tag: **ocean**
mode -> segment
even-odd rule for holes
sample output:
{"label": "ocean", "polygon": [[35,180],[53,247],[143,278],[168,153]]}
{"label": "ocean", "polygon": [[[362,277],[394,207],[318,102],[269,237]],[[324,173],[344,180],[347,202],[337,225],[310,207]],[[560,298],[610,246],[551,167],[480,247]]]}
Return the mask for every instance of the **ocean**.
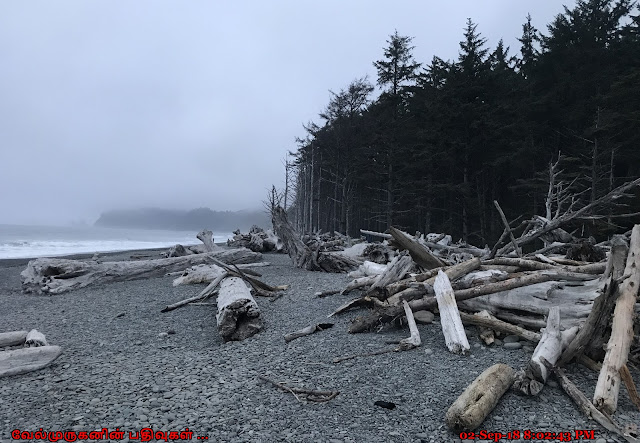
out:
{"label": "ocean", "polygon": [[[174,231],[104,228],[100,227],[86,226],[61,227],[57,226],[40,226],[6,225],[0,224],[0,259],[13,258],[25,258],[50,257],[75,254],[101,252],[110,252],[139,249],[167,248],[178,243],[185,245],[202,244],[196,237],[197,231]],[[232,237],[233,233],[215,232],[213,236],[216,243],[223,242]]]}

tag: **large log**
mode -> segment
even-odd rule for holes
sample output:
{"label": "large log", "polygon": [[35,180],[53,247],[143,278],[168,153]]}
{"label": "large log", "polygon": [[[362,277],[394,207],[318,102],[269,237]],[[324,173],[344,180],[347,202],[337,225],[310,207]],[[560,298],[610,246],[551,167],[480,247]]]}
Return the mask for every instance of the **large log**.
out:
{"label": "large log", "polygon": [[619,294],[614,311],[612,329],[602,367],[595,390],[593,403],[600,410],[611,414],[616,411],[620,384],[620,369],[626,364],[633,336],[634,309],[640,284],[640,225],[635,225],[632,231],[626,265],[622,279],[618,289]]}
{"label": "large log", "polygon": [[514,371],[510,366],[500,363],[498,363],[487,369],[472,382],[451,406],[445,414],[445,421],[450,428],[457,430],[461,429],[470,431],[480,426],[489,413],[494,409],[500,399],[509,388],[514,380]]}
{"label": "large log", "polygon": [[378,275],[368,291],[368,295],[379,294],[381,298],[385,299],[387,295],[384,290],[387,285],[395,282],[403,278],[414,266],[413,261],[407,252],[401,253],[392,260],[382,273]]}
{"label": "large log", "polygon": [[23,345],[29,332],[25,331],[12,331],[10,332],[0,333],[0,348],[12,346]]}
{"label": "large log", "polygon": [[223,250],[205,254],[196,254],[183,257],[177,257],[153,260],[106,262],[99,263],[65,259],[49,258],[40,258],[29,262],[26,268],[21,274],[23,292],[29,292],[51,294],[57,294],[81,288],[95,284],[134,280],[162,276],[166,273],[185,269],[198,264],[214,264],[216,260],[231,264],[240,263],[248,263],[261,260],[262,255],[242,248],[238,249]]}
{"label": "large log", "polygon": [[217,326],[220,334],[224,341],[237,340],[243,340],[254,335],[262,329],[262,322],[259,307],[251,295],[250,290],[241,278],[235,277],[228,277],[223,280],[220,286],[217,302],[218,307],[217,320]]}
{"label": "large log", "polygon": [[434,284],[435,297],[437,301],[440,314],[442,328],[447,347],[451,352],[459,354],[464,354],[468,352],[470,348],[462,322],[458,310],[454,293],[448,278],[445,273],[440,270]]}
{"label": "large log", "polygon": [[6,351],[0,351],[0,377],[22,374],[44,368],[56,359],[60,355],[62,351],[59,346],[42,346],[25,348]]}
{"label": "large log", "polygon": [[390,227],[390,232],[394,239],[403,249],[407,249],[410,253],[412,258],[418,265],[426,269],[430,269],[438,267],[446,266],[446,263],[431,253],[427,248],[411,237],[408,234],[393,227]]}
{"label": "large log", "polygon": [[[553,288],[557,287],[557,282],[562,280],[577,281],[595,280],[598,276],[560,271],[546,270],[548,271],[532,271],[507,280],[466,289],[454,291],[457,303],[463,301],[490,294],[496,294],[495,297],[488,297],[482,302],[467,307],[473,310],[483,310],[496,311],[491,307],[502,302],[506,295],[511,295],[511,299],[518,299],[513,291],[514,289],[544,282],[549,282],[543,293],[548,292]],[[363,317],[359,317],[350,327],[349,332],[356,333],[368,331],[381,324],[388,322],[402,314],[402,306],[391,306],[383,309],[378,309]],[[591,307],[584,305],[576,308],[574,300],[571,306],[567,303],[562,312],[564,318],[566,309],[567,318],[586,318]],[[422,310],[430,310],[437,305],[435,297],[428,295],[420,299],[408,302],[413,311]],[[573,291],[575,297],[589,297],[595,300],[597,293],[596,281],[592,286],[588,285],[583,288],[567,288],[567,292]],[[537,313],[543,315],[547,315],[551,303],[547,302],[538,306]],[[533,300],[539,291],[529,292],[527,300]],[[527,306],[527,304],[517,300],[514,305],[521,306]],[[540,304],[544,300],[535,303]],[[525,311],[530,308],[525,307]]]}
{"label": "large log", "polygon": [[359,264],[359,262],[343,255],[326,252],[322,252],[318,250],[312,251],[302,240],[288,221],[285,210],[278,206],[272,211],[272,219],[275,233],[283,242],[284,248],[292,260],[295,267],[312,271],[319,271],[340,273],[350,271],[356,268]]}
{"label": "large log", "polygon": [[618,293],[618,288],[617,279],[621,277],[623,272],[626,259],[628,252],[628,247],[625,240],[619,237],[614,240],[612,247],[605,274],[608,281],[601,295],[597,297],[589,314],[584,324],[575,338],[569,345],[562,355],[558,362],[558,367],[563,367],[577,356],[582,354],[587,348],[591,349],[595,349],[597,354],[603,352],[604,337],[610,322],[610,319]]}
{"label": "large log", "polygon": [[521,371],[518,375],[517,380],[514,386],[524,393],[531,395],[537,395],[542,389],[548,378],[549,370],[545,363],[546,362],[554,366],[563,350],[573,339],[577,333],[579,327],[574,327],[564,331],[560,331],[560,310],[557,306],[550,309],[546,327],[538,344],[525,371]]}

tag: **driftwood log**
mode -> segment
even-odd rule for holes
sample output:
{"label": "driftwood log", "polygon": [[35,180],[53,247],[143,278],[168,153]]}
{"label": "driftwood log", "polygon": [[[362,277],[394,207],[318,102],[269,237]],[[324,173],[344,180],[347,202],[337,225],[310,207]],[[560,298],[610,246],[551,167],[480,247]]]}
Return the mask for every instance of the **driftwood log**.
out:
{"label": "driftwood log", "polygon": [[0,351],[0,377],[16,375],[25,373],[41,369],[47,366],[60,356],[62,349],[58,346],[40,346],[38,347],[32,347],[17,349],[6,351]]}
{"label": "driftwood log", "polygon": [[259,307],[251,295],[250,290],[242,279],[237,277],[228,277],[223,280],[220,286],[217,299],[218,311],[216,319],[219,332],[224,341],[236,340],[240,341],[252,336],[260,331],[262,327],[262,322]]}
{"label": "driftwood log", "polygon": [[196,237],[203,242],[206,252],[212,252],[220,249],[214,242],[213,235],[212,231],[205,229],[197,233]]}
{"label": "driftwood log", "polygon": [[12,331],[10,332],[0,333],[0,348],[12,346],[22,345],[25,343],[28,332],[26,331]]}
{"label": "driftwood log", "polygon": [[285,210],[279,206],[273,209],[272,218],[275,233],[283,242],[284,248],[292,260],[295,267],[312,271],[334,272],[338,273],[351,271],[357,267],[360,263],[355,260],[340,254],[333,254],[329,252],[322,252],[318,249],[314,251],[305,244],[288,221]]}
{"label": "driftwood log", "polygon": [[401,248],[408,250],[412,258],[417,264],[425,269],[431,269],[447,265],[442,260],[431,253],[427,248],[411,237],[406,233],[391,226],[390,231],[395,241],[399,244]]}
{"label": "driftwood log", "polygon": [[633,337],[634,309],[640,284],[640,225],[635,225],[632,231],[628,255],[622,281],[618,288],[619,295],[614,309],[611,336],[608,343],[605,357],[595,390],[593,403],[600,410],[611,414],[616,411],[620,384],[620,369],[626,364]]}
{"label": "driftwood log", "polygon": [[57,294],[99,283],[107,283],[162,276],[169,272],[180,270],[199,264],[213,264],[216,260],[228,263],[248,263],[261,260],[261,254],[252,252],[247,249],[232,249],[204,254],[198,254],[181,257],[168,258],[153,260],[107,262],[100,263],[66,259],[50,258],[40,258],[29,262],[26,269],[21,273],[23,291],[48,294]]}
{"label": "driftwood log", "polygon": [[439,271],[434,283],[435,296],[440,314],[442,328],[448,350],[457,354],[466,354],[470,348],[462,322],[460,317],[453,290],[446,274],[441,271]]}
{"label": "driftwood log", "polygon": [[299,330],[285,335],[284,339],[287,343],[298,338],[310,335],[316,332],[322,331],[330,328],[335,325],[332,323],[320,323],[318,324],[311,325]]}
{"label": "driftwood log", "polygon": [[563,351],[574,338],[579,330],[577,326],[564,331],[560,330],[560,308],[556,306],[550,309],[546,327],[526,369],[519,372],[514,386],[522,392],[529,395],[535,395],[539,394],[547,380],[549,375],[549,370],[546,365],[545,362],[555,365]]}
{"label": "driftwood log", "polygon": [[457,430],[461,429],[470,431],[481,425],[484,420],[495,407],[500,399],[509,388],[513,382],[514,378],[514,371],[510,366],[499,363],[487,369],[474,380],[451,406],[445,414],[445,421],[450,428]]}
{"label": "driftwood log", "polygon": [[618,294],[618,286],[617,281],[622,275],[628,253],[628,246],[623,238],[619,237],[613,239],[611,251],[604,277],[608,279],[601,295],[597,297],[587,318],[577,335],[564,352],[558,362],[558,367],[563,367],[576,357],[588,350],[588,354],[600,360],[603,358],[604,345],[606,333],[609,326],[610,320]]}

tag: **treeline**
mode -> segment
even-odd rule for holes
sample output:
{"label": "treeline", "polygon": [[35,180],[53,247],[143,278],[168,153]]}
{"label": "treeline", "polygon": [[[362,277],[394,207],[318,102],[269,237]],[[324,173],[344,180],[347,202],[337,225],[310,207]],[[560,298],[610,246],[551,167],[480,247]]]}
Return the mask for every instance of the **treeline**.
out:
{"label": "treeline", "polygon": [[[458,60],[446,61],[435,56],[426,66],[414,60],[412,38],[394,33],[387,42],[381,60],[374,62],[382,92],[377,98],[372,97],[374,88],[367,78],[357,79],[341,91],[333,93],[318,123],[309,123],[287,172],[295,188],[295,200],[288,210],[302,232],[339,230],[355,236],[360,228],[384,231],[393,225],[412,232],[446,232],[480,246],[495,240],[504,229],[493,203],[497,199],[510,220],[519,215],[549,214],[545,206],[549,185],[549,165],[560,158],[554,183],[554,193],[568,197],[560,203],[560,213],[573,204],[573,210],[598,198],[621,183],[640,176],[640,21],[636,4],[626,0],[579,0],[573,9],[565,8],[542,33],[535,28],[529,15],[523,25],[519,51],[514,57],[501,40],[495,48],[488,47],[477,26],[469,19],[463,33]],[[613,226],[610,218],[583,225],[591,232],[605,233]],[[559,200],[549,203],[555,215]],[[622,226],[630,220],[615,219],[615,223]]]}
{"label": "treeline", "polygon": [[240,229],[245,233],[254,223],[265,228],[271,224],[266,212],[258,210],[236,211],[214,211],[208,208],[200,208],[187,211],[160,209],[156,208],[144,208],[131,210],[115,210],[103,212],[94,225],[104,227],[146,229],[173,230],[191,230],[198,231],[202,229],[209,229],[215,232],[231,232],[236,229]]}

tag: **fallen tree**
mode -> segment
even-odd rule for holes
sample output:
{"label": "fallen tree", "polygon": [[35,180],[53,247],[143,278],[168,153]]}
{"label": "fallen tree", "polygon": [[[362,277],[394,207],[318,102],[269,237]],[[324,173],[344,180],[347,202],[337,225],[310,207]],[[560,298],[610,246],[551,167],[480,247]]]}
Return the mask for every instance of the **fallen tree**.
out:
{"label": "fallen tree", "polygon": [[26,268],[21,274],[22,285],[24,293],[57,294],[85,287],[89,285],[141,279],[162,276],[166,273],[185,269],[192,266],[202,264],[214,264],[218,261],[234,264],[239,263],[248,263],[261,260],[261,254],[252,252],[247,249],[230,249],[204,254],[197,254],[185,256],[153,260],[126,261],[112,262],[90,262],[75,260],[52,258],[40,258],[29,262]]}
{"label": "fallen tree", "polygon": [[249,289],[241,278],[235,277],[227,277],[222,282],[219,289],[217,302],[218,312],[216,317],[218,330],[224,341],[238,340],[243,340],[259,332],[262,328],[262,322],[259,308],[252,296]]}
{"label": "fallen tree", "polygon": [[302,240],[288,221],[285,210],[278,205],[273,209],[272,218],[275,232],[283,242],[284,248],[292,260],[295,267],[313,271],[336,272],[338,273],[351,271],[357,267],[360,263],[355,260],[340,254],[320,251],[319,249],[313,250],[304,244]]}

